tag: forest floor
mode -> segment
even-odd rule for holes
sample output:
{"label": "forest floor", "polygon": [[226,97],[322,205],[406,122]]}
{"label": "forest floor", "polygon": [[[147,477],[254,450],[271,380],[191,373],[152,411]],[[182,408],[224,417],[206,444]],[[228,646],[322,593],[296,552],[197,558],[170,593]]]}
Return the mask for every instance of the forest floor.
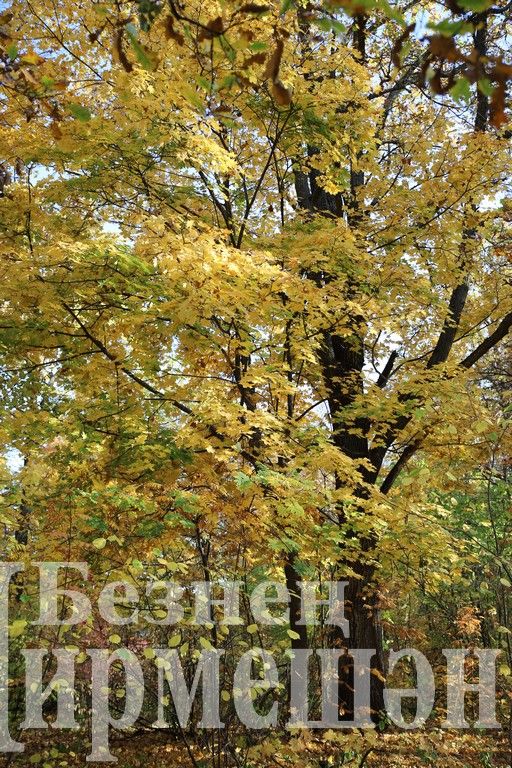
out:
{"label": "forest floor", "polygon": [[[282,753],[274,741],[271,748],[258,748],[254,758],[243,760],[239,758],[224,762],[223,757],[214,761],[197,746],[186,747],[169,734],[158,732],[138,732],[126,737],[112,736],[111,752],[118,759],[117,768],[173,768],[178,765],[193,768],[218,768],[242,766],[249,768],[337,768],[344,765],[353,768],[424,768],[428,766],[439,768],[512,767],[511,743],[501,734],[483,735],[472,732],[443,732],[436,730],[427,732],[385,734],[376,736],[371,742],[358,734],[351,735],[346,743],[341,740],[336,745],[330,744],[326,750],[325,745],[317,736],[283,743]],[[99,763],[86,762],[85,757],[90,748],[84,736],[69,733],[64,740],[61,734],[33,734],[22,737],[26,746],[25,753],[0,757],[0,768],[29,768],[34,765],[43,768],[82,768]]]}

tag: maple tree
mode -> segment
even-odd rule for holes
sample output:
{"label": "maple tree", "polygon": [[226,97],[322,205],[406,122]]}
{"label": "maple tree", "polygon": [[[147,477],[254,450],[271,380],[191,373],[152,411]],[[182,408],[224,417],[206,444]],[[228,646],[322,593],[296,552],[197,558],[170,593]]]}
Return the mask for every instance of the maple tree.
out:
{"label": "maple tree", "polygon": [[[346,14],[337,5],[204,3],[104,5],[18,0],[3,15],[1,262],[2,270],[0,332],[4,445],[17,450],[25,464],[16,474],[5,467],[4,524],[16,532],[6,549],[17,556],[90,561],[95,570],[139,571],[157,555],[174,574],[180,567],[210,580],[228,573],[254,580],[259,572],[283,574],[294,597],[305,574],[346,579],[351,648],[376,648],[371,703],[381,711],[385,661],[380,612],[386,577],[403,540],[410,560],[437,573],[460,562],[456,545],[433,525],[438,509],[429,494],[457,487],[457,477],[480,462],[505,416],[485,398],[486,361],[505,341],[512,325],[510,277],[510,135],[503,96],[510,69],[502,58],[509,26],[505,7],[464,3],[466,28],[441,27],[443,10],[431,2],[417,4],[435,20],[428,53],[403,9],[378,4]],[[291,647],[307,647],[306,628],[297,624],[297,598],[292,597]],[[350,711],[350,669],[340,685],[340,705]]]}

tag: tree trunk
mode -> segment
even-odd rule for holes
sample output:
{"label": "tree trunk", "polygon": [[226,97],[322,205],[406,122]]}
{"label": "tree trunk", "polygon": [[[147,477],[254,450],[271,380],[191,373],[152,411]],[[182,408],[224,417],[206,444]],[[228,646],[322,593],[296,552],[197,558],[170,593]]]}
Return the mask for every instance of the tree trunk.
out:
{"label": "tree trunk", "polygon": [[[383,649],[383,641],[377,590],[373,583],[374,575],[374,567],[362,564],[354,568],[361,578],[351,577],[347,578],[348,583],[345,589],[345,616],[349,623],[349,637],[345,638],[338,627],[333,633],[333,646],[356,650],[363,649],[375,649],[375,654],[371,662],[370,695],[371,718],[374,722],[378,722],[384,709],[384,677],[385,665]],[[340,671],[340,681],[338,695],[341,719],[351,721],[354,717],[354,707],[353,698],[354,682],[352,660],[348,655],[348,664],[344,664]]]}
{"label": "tree trunk", "polygon": [[[326,332],[319,355],[333,426],[333,442],[345,455],[357,462],[364,460],[371,461],[367,436],[368,421],[363,418],[356,419],[355,423],[347,423],[346,410],[363,391],[364,343],[364,318],[353,317],[353,336],[349,338]],[[350,649],[375,649],[372,667],[375,671],[371,678],[371,708],[374,720],[378,720],[379,714],[384,708],[383,692],[384,660],[382,632],[379,613],[378,591],[374,584],[374,567],[365,561],[376,543],[370,530],[368,535],[359,541],[361,549],[361,558],[359,562],[347,562],[341,554],[338,569],[338,578],[348,582],[345,594],[345,611],[350,627],[350,637],[345,638],[338,629],[333,636],[334,646]],[[296,172],[296,186],[299,203],[314,213],[332,216],[335,212],[339,214],[340,199],[335,200],[325,192],[319,195],[315,175]],[[340,671],[339,702],[342,716],[349,721],[353,717],[353,670],[346,667]],[[358,216],[356,196],[357,189],[364,181],[360,173],[354,173],[352,177],[350,210],[345,212],[352,219]],[[360,494],[361,501],[366,499],[365,483],[374,484],[377,473],[362,466]],[[311,273],[310,278],[320,286],[329,283],[329,274]],[[339,525],[346,524],[344,509],[338,511]],[[358,434],[353,434],[352,427],[357,427]],[[354,295],[358,292],[355,284],[352,289]],[[352,576],[347,576],[348,571],[357,573]]]}

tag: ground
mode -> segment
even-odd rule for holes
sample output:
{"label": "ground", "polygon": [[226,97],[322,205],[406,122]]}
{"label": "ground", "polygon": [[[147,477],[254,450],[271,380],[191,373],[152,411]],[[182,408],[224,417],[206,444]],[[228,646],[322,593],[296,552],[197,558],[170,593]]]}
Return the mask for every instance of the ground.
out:
{"label": "ground", "polygon": [[[316,735],[304,735],[283,745],[281,750],[265,741],[255,752],[253,758],[244,763],[239,757],[239,766],[246,768],[326,768],[344,766],[355,768],[423,768],[430,765],[439,768],[490,768],[494,766],[512,766],[511,743],[502,735],[484,735],[468,732],[449,733],[436,730],[411,734],[383,734],[369,740],[359,734],[329,742],[329,747]],[[237,767],[235,757],[227,763],[216,758],[214,763],[196,746],[191,747],[192,758],[182,742],[177,742],[169,733],[144,731],[111,738],[111,751],[118,759],[117,768],[173,768],[178,765],[193,768],[222,768],[226,765]],[[40,733],[22,737],[27,749],[23,754],[0,759],[0,768],[29,768],[32,764],[44,768],[85,768],[87,748],[84,736]]]}

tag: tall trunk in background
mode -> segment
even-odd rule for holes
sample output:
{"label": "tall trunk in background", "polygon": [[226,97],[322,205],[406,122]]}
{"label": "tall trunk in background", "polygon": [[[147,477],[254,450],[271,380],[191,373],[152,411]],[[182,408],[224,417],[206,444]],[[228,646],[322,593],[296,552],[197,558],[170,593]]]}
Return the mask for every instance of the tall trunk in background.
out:
{"label": "tall trunk in background", "polygon": [[[356,423],[360,433],[356,435],[351,433],[344,417],[346,411],[363,391],[363,381],[365,325],[363,317],[355,316],[352,320],[352,333],[350,337],[325,332],[319,356],[333,427],[332,440],[342,453],[357,462],[370,459],[368,440],[366,436],[368,426],[363,419]],[[375,720],[384,708],[383,690],[384,666],[383,640],[379,613],[378,594],[374,584],[375,568],[368,561],[367,554],[373,549],[375,542],[371,532],[359,541],[361,556],[357,561],[346,561],[340,556],[337,578],[348,582],[345,592],[345,613],[351,631],[348,638],[338,628],[333,630],[333,646],[349,649],[375,649],[371,668],[376,671],[371,676],[371,707]],[[364,183],[364,173],[351,166],[350,177],[350,189],[347,196],[329,194],[319,186],[317,171],[296,171],[295,186],[299,206],[313,214],[346,218],[349,226],[356,229],[361,221],[357,193]],[[339,703],[342,718],[351,720],[353,716],[353,671],[349,663],[340,670]],[[366,17],[360,13],[354,20],[353,46],[363,64],[366,59]],[[365,483],[376,481],[376,474],[364,468],[359,493],[362,504],[366,499]],[[319,286],[328,284],[331,275],[322,273],[309,275]],[[338,517],[340,527],[346,523],[344,508],[340,507]],[[355,283],[347,289],[353,296],[357,295],[358,287]],[[307,158],[315,155],[318,149],[308,146]],[[336,484],[339,489],[343,481],[336,476]]]}

